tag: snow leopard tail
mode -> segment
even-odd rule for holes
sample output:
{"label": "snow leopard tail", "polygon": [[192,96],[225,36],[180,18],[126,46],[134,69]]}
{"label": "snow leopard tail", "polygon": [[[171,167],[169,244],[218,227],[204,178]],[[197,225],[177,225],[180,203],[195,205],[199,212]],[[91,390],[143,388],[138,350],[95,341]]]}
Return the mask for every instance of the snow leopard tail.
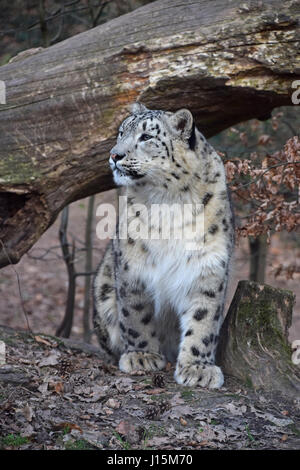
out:
{"label": "snow leopard tail", "polygon": [[120,328],[118,318],[115,284],[112,245],[112,240],[108,245],[102,260],[97,269],[93,284],[94,312],[93,317],[94,329],[101,347],[110,355],[114,356],[116,358],[120,355],[122,342]]}

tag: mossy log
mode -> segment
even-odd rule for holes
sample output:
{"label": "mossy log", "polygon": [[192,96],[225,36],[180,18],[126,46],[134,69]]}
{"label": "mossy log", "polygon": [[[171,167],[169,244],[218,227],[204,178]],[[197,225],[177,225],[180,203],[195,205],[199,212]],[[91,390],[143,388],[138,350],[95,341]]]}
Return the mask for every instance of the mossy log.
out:
{"label": "mossy log", "polygon": [[108,153],[114,142],[118,126],[128,113],[127,105],[138,100],[155,109],[172,110],[187,106],[193,113],[199,128],[207,138],[238,122],[253,118],[266,119],[275,107],[292,104],[293,82],[300,79],[299,36],[299,1],[262,0],[258,1],[188,0],[159,0],[132,12],[45,49],[39,48],[22,53],[7,65],[0,67],[0,80],[6,84],[6,103],[0,107],[0,239],[6,248],[0,245],[0,267],[19,260],[53,222],[60,211],[70,202],[113,187],[108,161]]}
{"label": "mossy log", "polygon": [[292,313],[295,297],[291,291],[280,289],[250,281],[240,281],[229,309],[221,330],[218,352],[218,362],[222,366],[224,373],[240,380],[246,385],[257,390],[262,389],[269,392],[278,392],[293,397],[300,396],[300,368],[292,363],[292,350],[288,340],[288,331],[292,321]]}

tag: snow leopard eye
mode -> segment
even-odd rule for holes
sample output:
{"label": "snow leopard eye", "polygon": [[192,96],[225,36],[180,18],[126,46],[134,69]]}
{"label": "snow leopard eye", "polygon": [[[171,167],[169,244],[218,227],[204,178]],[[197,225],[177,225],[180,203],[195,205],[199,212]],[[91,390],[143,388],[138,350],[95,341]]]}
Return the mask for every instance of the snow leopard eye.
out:
{"label": "snow leopard eye", "polygon": [[154,136],[152,136],[148,134],[143,134],[141,135],[139,140],[142,141],[146,141],[152,138]]}

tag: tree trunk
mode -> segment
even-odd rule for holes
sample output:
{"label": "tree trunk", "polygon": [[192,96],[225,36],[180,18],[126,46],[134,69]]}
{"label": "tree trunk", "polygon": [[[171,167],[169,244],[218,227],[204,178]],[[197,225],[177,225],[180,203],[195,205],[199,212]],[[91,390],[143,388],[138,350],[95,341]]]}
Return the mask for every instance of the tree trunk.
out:
{"label": "tree trunk", "polygon": [[16,57],[14,61],[0,68],[0,79],[6,83],[6,105],[0,106],[0,215],[1,219],[0,236],[6,248],[0,252],[0,267],[9,263],[7,253],[14,264],[29,249],[55,219],[58,213],[70,202],[113,187],[107,157],[109,149],[113,146],[118,126],[128,113],[126,105],[138,100],[155,109],[174,110],[185,106],[193,112],[198,128],[208,137],[238,122],[252,118],[267,119],[274,107],[291,104],[292,82],[300,78],[299,45],[299,2],[272,0],[251,1],[195,0],[159,0],[93,29],[61,42],[43,50],[39,49]]}
{"label": "tree trunk", "polygon": [[300,390],[300,369],[292,363],[292,356],[293,352],[288,342],[288,331],[292,321],[292,312],[295,296],[291,291],[279,289],[249,281],[240,281],[221,330],[218,351],[218,362],[222,367],[225,374],[239,379],[246,385],[256,390],[261,389],[271,392],[280,392],[291,397],[299,396]]}
{"label": "tree trunk", "polygon": [[250,265],[249,280],[257,282],[263,284],[265,281],[266,263],[268,247],[266,233],[255,238],[250,236],[248,239],[250,254]]}
{"label": "tree trunk", "polygon": [[[88,201],[87,216],[85,226],[85,273],[92,272],[93,267],[92,265],[93,243],[93,221],[95,201],[95,196],[91,196]],[[84,298],[83,317],[83,337],[85,342],[89,343],[91,339],[91,333],[92,333],[90,324],[91,322],[90,316],[91,304],[91,276],[85,276]]]}

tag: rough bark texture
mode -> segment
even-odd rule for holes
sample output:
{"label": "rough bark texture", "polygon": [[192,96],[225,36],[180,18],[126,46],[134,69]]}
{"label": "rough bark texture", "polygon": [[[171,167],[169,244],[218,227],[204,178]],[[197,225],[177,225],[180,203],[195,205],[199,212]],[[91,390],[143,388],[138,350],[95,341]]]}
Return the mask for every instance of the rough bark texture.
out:
{"label": "rough bark texture", "polygon": [[292,350],[287,340],[288,331],[292,321],[292,312],[295,296],[291,291],[279,289],[249,281],[240,281],[221,330],[218,354],[218,361],[227,375],[237,378],[246,385],[256,390],[261,389],[270,392],[280,392],[291,397],[299,397],[300,389],[300,369],[292,363]]}
{"label": "rough bark texture", "polygon": [[0,238],[6,247],[0,253],[0,267],[19,260],[49,226],[63,207],[75,200],[113,187],[107,160],[107,154],[114,141],[118,126],[127,113],[126,105],[138,99],[152,108],[172,110],[185,106],[193,111],[198,126],[206,136],[210,136],[235,123],[252,118],[266,119],[274,107],[291,104],[292,81],[300,78],[299,35],[299,2],[294,0],[284,2],[277,0],[254,1],[192,0],[160,0],[84,33],[30,55],[26,54],[0,69],[0,79],[6,82],[7,104],[0,107],[0,214],[1,219]]}

